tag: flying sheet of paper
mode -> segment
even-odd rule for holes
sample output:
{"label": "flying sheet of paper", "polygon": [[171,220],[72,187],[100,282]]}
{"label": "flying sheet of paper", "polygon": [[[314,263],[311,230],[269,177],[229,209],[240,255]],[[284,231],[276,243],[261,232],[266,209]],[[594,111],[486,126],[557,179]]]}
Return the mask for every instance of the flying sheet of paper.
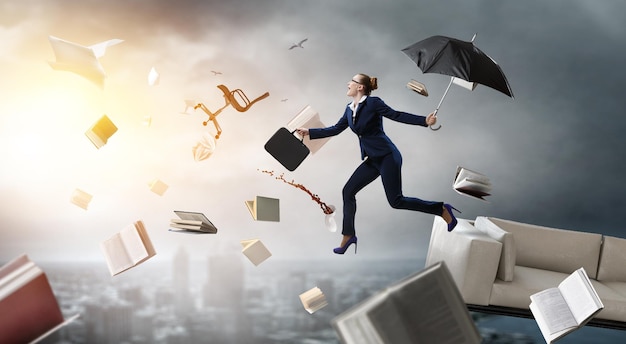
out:
{"label": "flying sheet of paper", "polygon": [[148,84],[151,86],[155,86],[159,84],[160,78],[160,74],[156,71],[155,67],[152,67],[149,73],[148,78]]}
{"label": "flying sheet of paper", "polygon": [[183,114],[190,114],[188,111],[189,107],[190,108],[195,111],[194,107],[199,103],[192,99],[186,99],[184,100],[185,104],[185,108],[183,112],[180,113]]}
{"label": "flying sheet of paper", "polygon": [[192,149],[195,161],[201,161],[206,159],[210,157],[213,153],[216,147],[216,143],[213,137],[209,134],[205,133]]}
{"label": "flying sheet of paper", "polygon": [[99,61],[98,58],[103,56],[107,47],[123,42],[123,40],[117,39],[113,39],[90,46],[83,46],[76,43],[61,39],[53,36],[49,36],[49,40],[53,49],[56,58],[56,62],[48,62],[54,70],[71,72],[79,75],[89,80],[102,88],[104,87],[104,81],[106,77],[104,70]]}

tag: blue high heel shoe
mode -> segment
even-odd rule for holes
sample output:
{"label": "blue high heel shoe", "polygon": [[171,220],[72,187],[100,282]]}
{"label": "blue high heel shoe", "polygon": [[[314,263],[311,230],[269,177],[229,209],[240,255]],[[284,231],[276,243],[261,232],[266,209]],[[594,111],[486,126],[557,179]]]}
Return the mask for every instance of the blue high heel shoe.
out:
{"label": "blue high heel shoe", "polygon": [[357,247],[357,238],[356,236],[352,236],[343,246],[332,249],[335,254],[344,254],[351,244],[354,244],[355,246],[355,253],[356,255]]}
{"label": "blue high heel shoe", "polygon": [[444,204],[443,206],[450,215],[452,220],[451,221],[447,226],[449,227],[447,228],[448,232],[450,232],[455,228],[458,222],[453,212],[454,209],[460,213],[462,212],[460,211],[449,204]]}

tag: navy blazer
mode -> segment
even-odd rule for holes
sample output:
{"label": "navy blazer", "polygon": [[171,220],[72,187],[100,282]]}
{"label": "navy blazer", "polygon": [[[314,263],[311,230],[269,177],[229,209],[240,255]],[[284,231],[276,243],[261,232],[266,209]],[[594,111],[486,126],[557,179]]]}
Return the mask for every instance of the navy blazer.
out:
{"label": "navy blazer", "polygon": [[342,132],[348,127],[358,136],[361,150],[361,158],[370,157],[374,158],[386,155],[397,149],[397,148],[385,133],[383,129],[383,123],[382,118],[385,117],[398,122],[415,125],[427,126],[425,116],[416,115],[404,112],[396,111],[387,105],[378,97],[368,96],[357,108],[357,113],[355,121],[353,121],[352,110],[349,103],[343,115],[334,126],[323,128],[313,128],[309,129],[309,135],[311,139],[323,138],[337,135]]}

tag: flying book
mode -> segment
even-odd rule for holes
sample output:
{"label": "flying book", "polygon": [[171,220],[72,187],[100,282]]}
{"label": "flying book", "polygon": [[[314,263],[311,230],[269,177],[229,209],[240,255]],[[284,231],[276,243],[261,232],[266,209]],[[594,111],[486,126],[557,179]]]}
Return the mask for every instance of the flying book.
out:
{"label": "flying book", "polygon": [[428,96],[429,95],[425,85],[422,83],[418,81],[411,79],[412,80],[407,83],[407,88],[419,94],[424,96]]}
{"label": "flying book", "polygon": [[251,239],[247,240],[241,240],[242,249],[242,253],[256,266],[257,266],[267,259],[272,255],[271,253],[259,239]]}
{"label": "flying book", "polygon": [[106,76],[103,68],[98,59],[104,55],[108,47],[123,42],[123,40],[117,39],[113,39],[89,46],[83,46],[79,44],[58,38],[53,36],[48,37],[56,58],[56,62],[48,62],[54,70],[71,72],[79,75],[89,80],[103,89]]}
{"label": "flying book", "polygon": [[154,179],[156,180],[151,181],[148,185],[151,191],[158,195],[162,196],[168,188],[168,185],[162,181],[158,179]]}
{"label": "flying book", "polygon": [[604,306],[592,284],[584,268],[579,268],[562,281],[557,287],[547,289],[530,296],[531,302],[529,307],[538,325],[545,340],[549,344],[582,327],[605,307]]}
{"label": "flying book", "polygon": [[88,209],[88,206],[92,199],[92,195],[84,191],[77,188],[73,192],[70,199],[70,202],[77,206],[78,206],[86,210]]}
{"label": "flying book", "polygon": [[101,249],[105,257],[110,274],[114,276],[142,263],[157,254],[155,250],[142,221],[137,221],[133,224],[129,225],[100,244]]}
{"label": "flying book", "polygon": [[430,344],[452,343],[459,344],[479,344],[483,340],[445,263],[440,261],[387,287],[332,319],[331,324],[338,334],[341,343],[348,344],[407,344],[411,343]]}
{"label": "flying book", "polygon": [[0,267],[0,343],[34,343],[42,340],[57,330],[71,322],[79,316],[78,314],[65,320],[45,272],[24,254]]}
{"label": "flying book", "polygon": [[318,310],[328,305],[327,301],[322,291],[317,287],[315,287],[299,295],[299,297],[306,311],[312,314]]}
{"label": "flying book", "polygon": [[279,207],[280,200],[275,198],[266,197],[260,196],[256,196],[254,200],[245,201],[245,203],[252,216],[254,220],[259,221],[269,221],[280,222],[280,205]]}
{"label": "flying book", "polygon": [[94,124],[84,133],[91,141],[95,145],[97,149],[99,149],[106,144],[108,140],[118,129],[115,125],[109,118],[105,113],[95,124]]}
{"label": "flying book", "polygon": [[173,227],[169,230],[175,232],[194,233],[198,234],[203,233],[209,233],[213,234],[217,233],[217,229],[209,219],[202,213],[197,212],[179,211],[174,211],[175,214],[179,216],[179,219],[171,219],[170,227]]}
{"label": "flying book", "polygon": [[[291,132],[298,128],[304,127],[305,128],[323,128],[327,126],[320,120],[319,113],[310,106],[308,104],[295,116],[287,123],[286,128]],[[308,135],[303,138],[302,142],[309,150],[314,155],[319,149],[329,141],[331,137],[311,140]]]}
{"label": "flying book", "polygon": [[453,189],[460,194],[464,195],[485,201],[484,197],[490,195],[492,186],[489,178],[485,175],[478,172],[467,169],[463,167],[457,166],[455,178],[453,184]]}

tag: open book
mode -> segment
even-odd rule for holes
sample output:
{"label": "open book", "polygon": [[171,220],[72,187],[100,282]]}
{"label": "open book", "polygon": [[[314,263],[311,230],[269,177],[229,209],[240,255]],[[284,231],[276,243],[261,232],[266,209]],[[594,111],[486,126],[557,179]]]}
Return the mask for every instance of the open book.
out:
{"label": "open book", "polygon": [[[305,128],[323,128],[327,126],[320,120],[319,113],[311,107],[307,105],[293,118],[287,123],[286,128],[291,132],[298,128],[304,127]],[[330,137],[311,140],[308,135],[303,138],[303,144],[310,150],[311,154],[315,154],[320,148],[330,140]]]}
{"label": "open book", "polygon": [[412,343],[431,344],[451,343],[460,344],[479,344],[482,340],[458,289],[445,263],[440,261],[391,285],[334,318],[331,323],[339,335],[340,341],[345,344],[408,344]]}
{"label": "open book", "polygon": [[315,287],[299,295],[302,304],[306,311],[312,314],[318,310],[324,307],[328,304],[324,295],[322,291],[317,287]]}
{"label": "open book", "polygon": [[105,114],[84,133],[96,147],[98,149],[105,145],[110,137],[117,131],[117,128],[113,122],[109,118],[106,114]]}
{"label": "open book", "polygon": [[547,343],[551,343],[557,340],[583,326],[605,307],[604,306],[593,286],[584,268],[580,268],[572,273],[559,284],[558,287],[550,288],[534,294],[530,296],[531,302],[529,307]]}
{"label": "open book", "polygon": [[208,233],[213,234],[217,233],[217,229],[209,219],[202,213],[197,212],[181,211],[174,211],[175,214],[179,216],[179,219],[171,219],[170,227],[173,227],[169,230],[175,232],[196,233]]}
{"label": "open book", "polygon": [[259,239],[250,239],[248,240],[243,240],[240,242],[242,246],[242,252],[256,267],[272,255],[271,253]]}
{"label": "open book", "polygon": [[49,335],[72,321],[79,316],[78,314],[67,319],[63,317],[61,310],[45,273],[24,254],[12,260],[0,268],[0,343],[34,343],[44,339]]}
{"label": "open book", "polygon": [[271,221],[280,222],[280,201],[279,199],[261,196],[256,196],[254,200],[249,200],[245,201],[245,203],[252,216],[254,220],[259,221]]}
{"label": "open book", "polygon": [[139,264],[156,255],[156,252],[154,248],[142,221],[138,221],[133,224],[128,226],[115,234],[100,244],[101,249],[105,257],[111,276],[114,276]]}
{"label": "open book", "polygon": [[461,166],[457,166],[456,172],[453,184],[453,189],[460,194],[486,201],[483,197],[491,195],[490,194],[492,186],[489,178],[485,175],[475,171],[470,170]]}

